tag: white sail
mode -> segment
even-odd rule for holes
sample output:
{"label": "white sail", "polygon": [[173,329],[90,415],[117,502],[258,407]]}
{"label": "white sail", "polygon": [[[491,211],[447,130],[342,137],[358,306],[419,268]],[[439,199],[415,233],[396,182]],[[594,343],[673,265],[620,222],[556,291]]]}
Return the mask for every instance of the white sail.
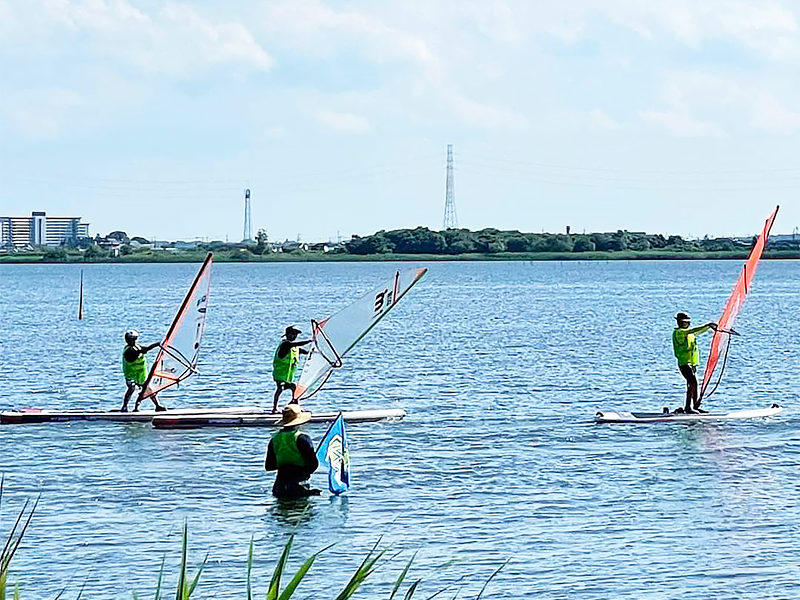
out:
{"label": "white sail", "polygon": [[313,345],[307,357],[298,383],[294,395],[296,399],[308,398],[320,389],[334,369],[342,366],[342,360],[353,347],[387,314],[409,289],[415,285],[428,270],[424,268],[398,270],[391,279],[335,314],[319,322],[312,321]]}
{"label": "white sail", "polygon": [[184,380],[196,372],[199,351],[205,324],[209,296],[212,260],[212,253],[209,253],[197,274],[163,342],[151,369],[144,387],[142,398],[149,397]]}

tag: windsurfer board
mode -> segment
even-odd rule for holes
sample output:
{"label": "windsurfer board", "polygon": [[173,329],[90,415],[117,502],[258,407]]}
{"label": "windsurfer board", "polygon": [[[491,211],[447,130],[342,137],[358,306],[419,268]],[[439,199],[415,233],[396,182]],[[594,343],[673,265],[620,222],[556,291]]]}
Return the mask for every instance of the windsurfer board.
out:
{"label": "windsurfer board", "polygon": [[674,412],[641,412],[607,411],[597,412],[595,416],[595,422],[600,423],[652,423],[675,422],[699,422],[735,420],[770,417],[778,414],[783,410],[781,406],[774,404],[770,407],[761,409],[738,410],[725,412],[692,413]]}
{"label": "windsurfer board", "polygon": [[[175,415],[161,412],[152,421],[153,427],[160,429],[189,429],[209,427],[273,427],[278,426],[282,415],[272,413],[232,415],[214,414]],[[372,422],[387,420],[393,421],[403,419],[407,413],[401,409],[375,409],[371,410],[345,411],[341,413],[347,423]],[[335,411],[328,413],[312,413],[309,422],[314,423],[334,422],[340,413]]]}
{"label": "windsurfer board", "polygon": [[20,424],[79,421],[149,422],[158,415],[170,415],[181,416],[219,414],[258,414],[263,413],[263,409],[256,406],[239,406],[239,407],[171,409],[167,411],[142,410],[134,412],[69,410],[64,411],[29,408],[0,412],[0,424]]}

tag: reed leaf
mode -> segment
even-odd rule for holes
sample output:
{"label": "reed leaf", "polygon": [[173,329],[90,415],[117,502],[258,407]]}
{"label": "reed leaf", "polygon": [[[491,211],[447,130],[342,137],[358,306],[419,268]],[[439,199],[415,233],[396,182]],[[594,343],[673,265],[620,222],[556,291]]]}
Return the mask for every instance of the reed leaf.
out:
{"label": "reed leaf", "polygon": [[405,567],[400,574],[397,579],[388,600],[392,600],[401,586],[418,552],[415,552],[409,560]]}
{"label": "reed leaf", "polygon": [[421,581],[421,579],[419,579],[413,583],[409,588],[406,593],[404,600],[410,600],[415,592],[417,588],[417,587]]}
{"label": "reed leaf", "polygon": [[281,557],[275,567],[268,591],[266,596],[266,600],[277,600],[279,594],[280,584],[280,580],[288,559],[294,539],[294,534],[292,534],[284,547]]}
{"label": "reed leaf", "polygon": [[253,560],[254,540],[251,534],[251,539],[249,544],[247,564],[246,590],[247,596],[247,600],[252,600],[251,574],[252,570]]}
{"label": "reed leaf", "polygon": [[164,571],[166,557],[166,553],[162,556],[162,560],[160,568],[157,582],[157,586],[154,598],[154,600],[162,600],[162,593],[161,593]]}
{"label": "reed leaf", "polygon": [[277,600],[288,600],[294,592],[313,564],[318,556],[323,552],[330,548],[335,544],[331,544],[315,553],[304,562],[295,574]]}
{"label": "reed leaf", "polygon": [[363,582],[374,571],[375,565],[385,554],[386,549],[380,551],[374,557],[373,555],[377,550],[382,538],[379,538],[367,555],[344,589],[340,593],[335,600],[346,600],[352,597]]}
{"label": "reed leaf", "polygon": [[176,592],[176,600],[184,600],[184,594],[186,575],[187,549],[188,526],[186,519],[184,522],[182,540],[182,552],[180,569],[177,589]]}
{"label": "reed leaf", "polygon": [[476,600],[480,600],[484,592],[488,585],[492,580],[510,561],[508,558],[504,563],[493,572],[484,584],[480,592],[476,598]]}

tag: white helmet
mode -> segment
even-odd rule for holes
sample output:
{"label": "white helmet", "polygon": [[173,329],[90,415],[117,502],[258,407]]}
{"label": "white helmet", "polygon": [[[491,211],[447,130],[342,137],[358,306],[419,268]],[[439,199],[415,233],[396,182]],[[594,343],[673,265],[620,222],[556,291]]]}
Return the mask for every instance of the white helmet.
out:
{"label": "white helmet", "polygon": [[138,331],[132,329],[125,332],[125,340],[130,343],[134,342],[138,339],[139,335]]}

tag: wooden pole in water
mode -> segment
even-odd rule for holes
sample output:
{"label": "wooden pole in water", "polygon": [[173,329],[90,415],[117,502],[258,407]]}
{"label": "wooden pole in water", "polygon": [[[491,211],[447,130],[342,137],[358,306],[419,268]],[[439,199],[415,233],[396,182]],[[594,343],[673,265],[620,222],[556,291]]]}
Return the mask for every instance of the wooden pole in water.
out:
{"label": "wooden pole in water", "polygon": [[81,268],[80,274],[80,278],[79,299],[79,305],[78,320],[82,320],[83,293],[83,271]]}

